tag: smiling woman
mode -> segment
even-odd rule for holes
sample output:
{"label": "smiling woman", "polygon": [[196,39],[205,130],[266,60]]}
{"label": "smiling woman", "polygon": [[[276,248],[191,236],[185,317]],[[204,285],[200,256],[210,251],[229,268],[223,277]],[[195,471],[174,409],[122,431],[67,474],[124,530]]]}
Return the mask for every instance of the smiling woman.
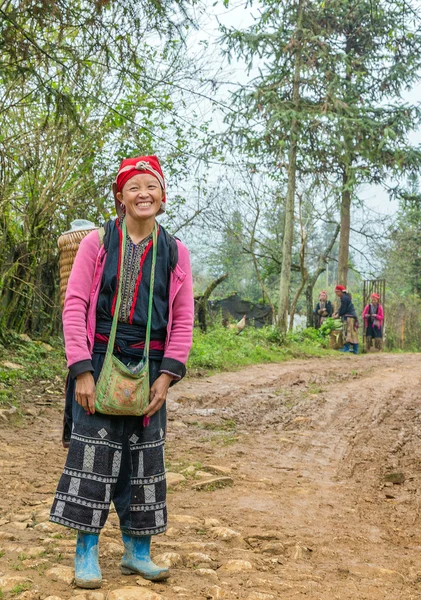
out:
{"label": "smiling woman", "polygon": [[138,243],[145,237],[144,231],[152,231],[155,220],[155,216],[161,208],[164,191],[156,177],[153,174],[143,173],[131,177],[124,185],[121,192],[117,192],[117,198],[125,211],[127,231],[134,244]]}
{"label": "smiling woman", "polygon": [[[66,395],[66,426],[71,433],[69,451],[50,517],[52,521],[78,530],[75,564],[75,581],[80,588],[100,588],[102,578],[98,560],[98,536],[106,521],[112,500],[119,516],[125,550],[121,565],[123,574],[137,573],[150,580],[166,579],[169,575],[168,569],[157,566],[150,559],[151,536],[165,531],[167,522],[164,448],[166,429],[166,397],[169,385],[183,377],[192,340],[193,318],[193,300],[190,262],[187,248],[156,223],[156,215],[165,211],[166,196],[164,177],[156,155],[123,160],[113,187],[118,218],[106,224],[103,245],[99,240],[98,231],[91,232],[81,242],[68,283],[63,315],[63,331],[70,375]],[[123,394],[130,395],[129,387],[135,373],[146,373],[146,400],[146,408],[140,417],[127,410],[127,398],[118,397],[119,388],[108,383],[107,366],[116,358],[130,372],[128,384],[124,379]],[[119,406],[120,414],[105,411],[103,398]]]}

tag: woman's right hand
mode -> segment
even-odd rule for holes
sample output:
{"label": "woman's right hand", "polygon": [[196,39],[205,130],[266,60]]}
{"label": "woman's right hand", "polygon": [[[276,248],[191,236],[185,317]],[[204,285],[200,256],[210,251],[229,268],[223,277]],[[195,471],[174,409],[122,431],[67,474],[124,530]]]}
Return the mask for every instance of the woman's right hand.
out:
{"label": "woman's right hand", "polygon": [[95,411],[95,384],[93,376],[91,372],[86,372],[77,376],[76,381],[75,397],[77,402],[87,411],[94,415]]}

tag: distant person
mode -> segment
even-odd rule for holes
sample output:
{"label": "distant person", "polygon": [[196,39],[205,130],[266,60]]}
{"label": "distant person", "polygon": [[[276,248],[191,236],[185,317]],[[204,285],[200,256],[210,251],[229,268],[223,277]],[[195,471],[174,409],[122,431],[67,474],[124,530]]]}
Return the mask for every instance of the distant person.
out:
{"label": "distant person", "polygon": [[321,291],[319,295],[319,301],[316,306],[313,312],[315,319],[315,329],[319,329],[325,319],[332,316],[333,312],[333,308],[332,303],[328,300],[327,291]]}
{"label": "distant person", "polygon": [[375,347],[381,352],[383,344],[382,333],[382,329],[384,318],[384,313],[382,305],[380,303],[380,296],[374,292],[371,296],[371,303],[365,306],[362,316],[364,321],[366,337],[366,350],[369,351],[374,337]]}
{"label": "distant person", "polygon": [[[351,295],[347,292],[345,287],[341,285],[337,285],[335,288],[335,295],[340,298],[341,302],[340,306],[337,312],[333,314],[333,318],[340,318],[344,321],[345,335],[345,343],[342,352],[353,352],[354,354],[358,354],[359,345],[358,338],[358,319],[352,300]],[[352,344],[353,349],[349,348]]]}

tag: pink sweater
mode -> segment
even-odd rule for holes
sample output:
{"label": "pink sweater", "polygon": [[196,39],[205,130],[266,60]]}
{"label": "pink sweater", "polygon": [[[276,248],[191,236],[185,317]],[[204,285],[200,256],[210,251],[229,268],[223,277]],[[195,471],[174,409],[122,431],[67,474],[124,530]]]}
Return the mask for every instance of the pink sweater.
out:
{"label": "pink sweater", "polygon": [[[82,361],[91,361],[93,348],[96,322],[96,310],[102,276],[105,265],[106,252],[103,245],[100,248],[98,232],[94,230],[81,241],[68,282],[62,318],[68,368]],[[161,371],[172,373],[179,371],[178,364],[185,365],[191,348],[194,317],[194,308],[192,276],[189,253],[186,247],[177,239],[178,253],[178,261],[174,271],[171,271],[169,289],[169,309],[167,333],[164,349],[164,356],[161,366]]]}
{"label": "pink sweater", "polygon": [[[377,312],[375,318],[380,324],[380,326],[382,325],[384,318],[384,312],[382,307],[379,303]],[[368,320],[370,312],[370,304],[366,305],[362,314],[362,316],[364,320],[365,326],[367,327]]]}

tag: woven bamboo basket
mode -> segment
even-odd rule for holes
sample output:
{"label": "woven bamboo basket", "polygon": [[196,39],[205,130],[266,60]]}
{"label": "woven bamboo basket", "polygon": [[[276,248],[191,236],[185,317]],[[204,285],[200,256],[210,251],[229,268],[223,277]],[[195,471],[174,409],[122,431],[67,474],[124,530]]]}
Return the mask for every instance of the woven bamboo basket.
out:
{"label": "woven bamboo basket", "polygon": [[60,294],[61,306],[63,309],[67,285],[74,261],[76,255],[81,241],[94,227],[90,227],[85,229],[77,229],[66,232],[59,237],[57,242],[59,250],[60,282]]}

